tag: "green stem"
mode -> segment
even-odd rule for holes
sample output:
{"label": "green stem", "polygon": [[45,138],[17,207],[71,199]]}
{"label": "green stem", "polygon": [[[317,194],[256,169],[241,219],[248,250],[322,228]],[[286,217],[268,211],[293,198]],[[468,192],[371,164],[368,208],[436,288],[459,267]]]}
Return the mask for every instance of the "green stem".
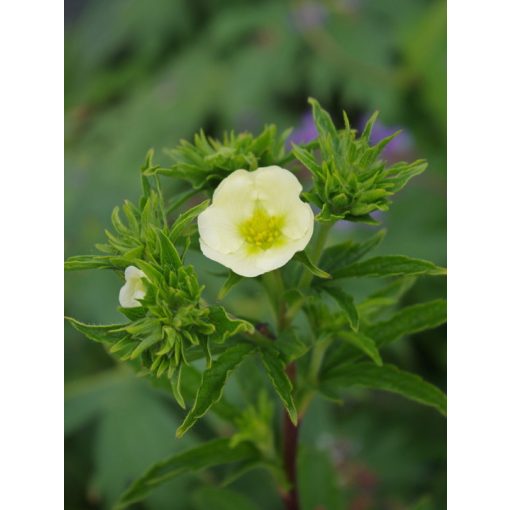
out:
{"label": "green stem", "polygon": [[[298,403],[298,412],[300,417],[303,416],[311,402],[316,391],[318,375],[321,367],[324,355],[332,339],[324,339],[321,341],[315,342],[312,350],[309,368],[307,376],[308,383],[301,396]],[[320,223],[316,240],[310,254],[310,258],[313,263],[317,264],[321,256],[327,241],[329,233],[334,223]],[[309,286],[312,280],[313,276],[310,272],[304,269],[299,284],[299,288],[305,288]]]}
{"label": "green stem", "polygon": [[[286,510],[299,510],[298,482],[297,477],[297,458],[299,443],[299,423],[294,425],[285,411],[284,413],[282,426],[283,448],[283,466],[290,488],[283,496],[283,500]],[[287,374],[293,385],[295,385],[297,368],[295,363],[290,363],[287,367]]]}
{"label": "green stem", "polygon": [[312,354],[309,369],[309,376],[312,383],[314,386],[317,382],[319,373],[325,353],[330,345],[332,341],[332,337],[328,336],[315,344]]}
{"label": "green stem", "polygon": [[282,276],[281,271],[277,269],[263,275],[262,280],[263,284],[273,308],[275,315],[277,327],[277,331],[280,333],[286,328],[289,322],[286,315],[286,303],[283,297],[285,290],[285,285]]}
{"label": "green stem", "polygon": [[[313,247],[310,252],[310,260],[315,264],[317,264],[326,243],[331,228],[333,225],[332,221],[327,223],[319,223],[318,229],[318,233]],[[313,279],[313,275],[305,267],[298,285],[298,288],[308,287]]]}
{"label": "green stem", "polygon": [[[298,447],[298,440],[299,422],[296,426],[290,421],[288,414],[284,413],[282,428],[283,448],[283,466],[291,488],[282,496],[286,510],[299,510],[299,503],[296,470],[296,466]],[[285,286],[280,270],[264,274],[262,281],[275,312],[277,325],[277,333],[280,334],[290,326],[294,317],[301,307],[303,303],[290,309],[289,310],[284,298]],[[316,239],[310,254],[312,262],[317,263],[325,246],[332,223],[320,223],[318,229]],[[322,345],[320,348],[316,345],[313,351],[311,364],[312,370],[315,374],[312,378],[316,379],[327,345]],[[312,281],[313,275],[304,268],[298,287],[303,288],[308,287]],[[297,379],[297,367],[295,363],[290,363],[287,367],[287,373],[294,387]],[[304,394],[300,417],[313,398],[314,389]],[[261,343],[262,339],[256,337],[252,339]]]}

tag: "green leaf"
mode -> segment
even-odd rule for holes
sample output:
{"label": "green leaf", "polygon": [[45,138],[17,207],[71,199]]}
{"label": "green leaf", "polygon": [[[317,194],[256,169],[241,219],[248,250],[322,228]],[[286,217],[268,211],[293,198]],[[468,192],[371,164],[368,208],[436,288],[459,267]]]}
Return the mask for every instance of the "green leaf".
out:
{"label": "green leaf", "polygon": [[[115,503],[128,485],[149,467],[161,459],[175,454],[178,449],[182,451],[190,447],[192,438],[186,438],[184,444],[169,440],[169,431],[175,430],[177,424],[168,399],[162,394],[151,389],[146,380],[135,377],[130,371],[119,369],[124,374],[125,382],[103,390],[98,397],[101,401],[101,412],[94,428],[94,444],[91,444],[89,454],[94,466],[94,486],[103,508],[112,509]],[[165,508],[171,494],[165,488],[153,496],[161,501],[158,508]],[[179,490],[180,480],[171,485],[176,492]]]}
{"label": "green leaf", "polygon": [[108,345],[121,340],[129,336],[123,329],[126,325],[121,324],[105,325],[92,325],[83,323],[71,317],[65,317],[70,324],[78,331],[85,335],[88,338],[94,341]]}
{"label": "green leaf", "polygon": [[327,137],[328,135],[334,139],[337,135],[337,130],[333,122],[329,113],[322,109],[318,101],[313,98],[309,98],[308,101],[311,106],[315,124],[320,135],[320,136]]}
{"label": "green leaf", "polygon": [[367,240],[362,242],[357,242],[349,241],[332,246],[326,249],[320,259],[320,264],[335,277],[340,269],[351,264],[355,263],[380,244],[386,235],[386,230],[382,229]]}
{"label": "green leaf", "polygon": [[409,399],[437,409],[441,414],[446,415],[446,397],[441,390],[414,374],[403,371],[392,365],[377,366],[369,363],[361,363],[338,367],[327,374],[327,378],[321,379],[320,390],[329,395],[336,395],[338,390],[342,388],[357,387],[388,391],[399,394]]}
{"label": "green leaf", "polygon": [[406,307],[397,312],[394,316],[387,320],[375,323],[367,328],[366,333],[375,340],[376,344],[380,347],[400,338],[402,336],[434,328],[446,322],[447,314],[447,305],[445,300],[440,299]]}
{"label": "green leaf", "polygon": [[186,409],[186,405],[181,390],[181,381],[182,371],[183,365],[182,364],[178,367],[176,376],[172,377],[170,381],[171,385],[172,392],[177,403],[182,409]]}
{"label": "green leaf", "polygon": [[333,297],[342,310],[346,313],[347,318],[351,327],[355,331],[357,331],[359,327],[359,317],[358,313],[353,297],[348,294],[344,291],[340,287],[331,285],[327,285],[323,287],[323,290]]}
{"label": "green leaf", "polygon": [[[77,270],[100,269],[123,269],[132,263],[131,259],[125,256],[84,255],[74,256],[68,258],[64,263],[64,270],[69,271]],[[139,254],[139,249],[136,249],[136,254]]]}
{"label": "green leaf", "polygon": [[279,350],[285,362],[289,363],[305,355],[311,349],[311,344],[304,343],[296,334],[293,329],[287,329],[279,335],[277,340],[274,342],[274,346]]}
{"label": "green leaf", "polygon": [[373,339],[360,332],[348,331],[342,331],[337,334],[341,339],[347,342],[351,345],[365,353],[368,356],[379,366],[383,365],[377,346]]}
{"label": "green leaf", "polygon": [[125,315],[128,319],[132,321],[136,321],[141,319],[145,317],[147,313],[147,311],[143,306],[139,306],[131,308],[124,308],[119,306],[117,309],[120,312]]}
{"label": "green leaf", "polygon": [[135,266],[144,272],[146,279],[151,283],[156,286],[158,284],[163,287],[165,286],[165,278],[160,267],[153,263],[152,263],[139,259],[134,262]]}
{"label": "green leaf", "polygon": [[167,215],[176,209],[190,198],[198,193],[198,190],[194,189],[186,190],[172,197],[172,199],[168,205],[165,212]]}
{"label": "green leaf", "polygon": [[160,327],[152,332],[142,340],[130,355],[130,359],[136,359],[138,356],[161,340],[163,333]]}
{"label": "green leaf", "polygon": [[297,425],[298,416],[292,395],[292,384],[285,370],[285,363],[281,356],[279,351],[275,347],[269,346],[263,346],[260,350],[262,361],[268,376],[274,388],[286,409],[293,424]]}
{"label": "green leaf", "polygon": [[132,377],[130,371],[122,371],[116,368],[94,373],[95,374],[80,379],[76,379],[65,385],[64,411],[64,433],[66,437],[70,434],[74,433],[92,420],[100,416],[104,407],[110,403],[115,396],[119,386],[125,384],[126,378]]}
{"label": "green leaf", "polygon": [[225,384],[229,374],[242,362],[245,357],[256,350],[256,345],[245,343],[239,343],[224,351],[212,365],[212,366],[203,373],[201,384],[196,395],[193,406],[176,433],[177,437],[182,437],[195,423],[200,418],[209,410],[211,406],[220,400],[222,395]]}
{"label": "green leaf", "polygon": [[160,259],[162,264],[166,264],[175,269],[177,269],[182,266],[182,262],[175,246],[169,238],[163,231],[159,229],[158,232],[158,238],[160,250]]}
{"label": "green leaf", "polygon": [[293,259],[301,263],[305,266],[307,270],[311,272],[313,275],[323,279],[331,279],[331,275],[319,268],[311,261],[309,257],[305,251],[300,251],[294,255]]}
{"label": "green leaf", "polygon": [[388,285],[373,293],[360,303],[358,305],[359,312],[365,321],[371,321],[377,318],[389,308],[395,305],[409,290],[415,283],[418,277],[414,276],[406,276],[395,279]]}
{"label": "green leaf", "polygon": [[367,144],[368,144],[370,140],[370,136],[374,125],[379,115],[379,111],[375,111],[371,116],[366,123],[362,133],[361,138],[365,140]]}
{"label": "green leaf", "polygon": [[77,256],[69,257],[64,263],[64,269],[67,271],[77,270],[98,269],[111,268],[110,256],[84,255],[82,256]]}
{"label": "green leaf", "polygon": [[292,144],[292,151],[295,158],[299,161],[314,174],[321,174],[321,167],[316,161],[313,155],[307,150],[297,145]]}
{"label": "green leaf", "polygon": [[257,457],[258,453],[250,443],[240,443],[234,447],[230,447],[228,438],[221,438],[212,440],[199,446],[190,449],[184,452],[170,457],[155,464],[141,477],[131,484],[115,506],[115,510],[121,510],[136,502],[144,499],[152,490],[178,476],[199,471],[211,467],[245,460]]}
{"label": "green leaf", "polygon": [[209,198],[201,203],[182,214],[177,218],[172,227],[170,231],[169,237],[172,242],[175,242],[185,228],[202,212],[208,207],[210,203]]}
{"label": "green leaf", "polygon": [[230,337],[243,332],[252,333],[254,332],[254,326],[249,322],[241,319],[235,318],[228,314],[224,308],[220,306],[213,306],[209,308],[209,320],[215,327],[215,332],[210,335],[210,341],[216,343],[222,343]]}
{"label": "green leaf", "polygon": [[446,275],[446,269],[438,266],[431,262],[419,259],[416,259],[405,256],[379,256],[342,268],[335,272],[335,278],[354,277],[364,277],[368,276],[375,277],[405,275],[418,275],[422,274],[431,275]]}
{"label": "green leaf", "polygon": [[402,298],[413,286],[417,280],[417,276],[406,276],[397,278],[387,285],[380,289],[370,295],[367,299],[388,298],[396,302]]}
{"label": "green leaf", "polygon": [[298,477],[299,497],[301,508],[305,510],[345,510],[349,508],[348,499],[352,499],[346,490],[339,490],[339,479],[338,468],[330,451],[313,447],[305,442],[299,445],[298,462]]}
{"label": "green leaf", "polygon": [[218,294],[218,299],[223,300],[228,293],[235,285],[241,281],[243,277],[230,270],[228,276],[220,290]]}
{"label": "green leaf", "polygon": [[[434,328],[446,322],[446,313],[447,309],[445,300],[439,299],[403,308],[392,317],[387,320],[374,323],[363,330],[363,334],[373,339],[377,347],[380,348],[387,344],[400,338],[403,336]],[[347,349],[340,349],[328,355],[325,361],[323,372],[327,374],[331,370],[340,365],[349,362],[355,361],[360,358],[357,352]]]}

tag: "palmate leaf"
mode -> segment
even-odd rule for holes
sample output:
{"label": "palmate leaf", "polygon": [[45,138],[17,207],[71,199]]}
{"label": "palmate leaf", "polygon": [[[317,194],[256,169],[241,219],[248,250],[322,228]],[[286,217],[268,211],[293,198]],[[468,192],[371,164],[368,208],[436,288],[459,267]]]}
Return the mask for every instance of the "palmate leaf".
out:
{"label": "palmate leaf", "polygon": [[[387,320],[374,323],[364,329],[362,333],[373,339],[378,348],[397,340],[403,336],[434,328],[446,322],[446,301],[440,299],[406,307],[397,312],[394,316]],[[345,346],[341,346],[327,355],[322,372],[326,374],[340,365],[360,359],[359,352]]]}
{"label": "palmate leaf", "polygon": [[446,269],[438,266],[431,262],[425,260],[417,259],[405,256],[393,256],[382,256],[376,257],[342,268],[335,272],[335,278],[356,277],[377,277],[407,275],[446,275]]}
{"label": "palmate leaf", "polygon": [[285,363],[277,349],[271,346],[265,346],[260,349],[261,358],[267,374],[276,392],[280,398],[284,406],[287,411],[292,422],[296,426],[298,418],[297,412],[292,395],[292,384],[285,370]]}
{"label": "palmate leaf", "polygon": [[121,497],[113,509],[118,510],[126,508],[132,504],[145,498],[152,490],[178,476],[185,474],[199,471],[210,467],[257,458],[259,454],[253,445],[249,443],[240,443],[234,447],[230,447],[230,439],[226,438],[215,439],[159,462],[153,466],[141,477],[134,482]]}
{"label": "palmate leaf", "polygon": [[182,437],[196,422],[200,418],[209,410],[211,406],[220,400],[229,374],[243,361],[246,356],[254,352],[256,348],[255,344],[243,343],[237,343],[222,353],[212,365],[203,373],[201,384],[196,395],[193,406],[176,432],[177,437]]}
{"label": "palmate leaf", "polygon": [[399,394],[407,398],[436,409],[442,414],[446,416],[446,397],[443,392],[417,375],[403,371],[392,365],[377,366],[369,363],[359,363],[345,366],[340,366],[328,372],[327,376],[321,378],[319,387],[320,391],[330,398],[338,395],[338,390],[343,388],[358,387],[387,391]]}

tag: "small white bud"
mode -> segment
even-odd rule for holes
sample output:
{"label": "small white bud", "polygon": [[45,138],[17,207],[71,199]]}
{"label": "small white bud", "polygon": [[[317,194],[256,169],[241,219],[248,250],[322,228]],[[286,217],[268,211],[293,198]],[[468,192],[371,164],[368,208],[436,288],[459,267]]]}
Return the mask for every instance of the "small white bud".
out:
{"label": "small white bud", "polygon": [[138,300],[145,298],[146,290],[143,280],[141,279],[145,277],[144,272],[134,266],[128,266],[125,271],[125,276],[126,284],[120,289],[119,300],[121,307],[126,308],[132,308],[141,306]]}

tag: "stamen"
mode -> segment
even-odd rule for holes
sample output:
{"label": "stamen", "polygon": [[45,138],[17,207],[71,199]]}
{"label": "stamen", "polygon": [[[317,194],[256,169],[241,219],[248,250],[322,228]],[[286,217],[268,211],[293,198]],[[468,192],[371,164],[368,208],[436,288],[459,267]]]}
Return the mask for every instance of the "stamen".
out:
{"label": "stamen", "polygon": [[257,208],[251,218],[240,224],[239,231],[249,245],[256,249],[266,250],[272,247],[280,239],[281,235],[282,218],[275,216],[269,216],[266,211],[261,208]]}

